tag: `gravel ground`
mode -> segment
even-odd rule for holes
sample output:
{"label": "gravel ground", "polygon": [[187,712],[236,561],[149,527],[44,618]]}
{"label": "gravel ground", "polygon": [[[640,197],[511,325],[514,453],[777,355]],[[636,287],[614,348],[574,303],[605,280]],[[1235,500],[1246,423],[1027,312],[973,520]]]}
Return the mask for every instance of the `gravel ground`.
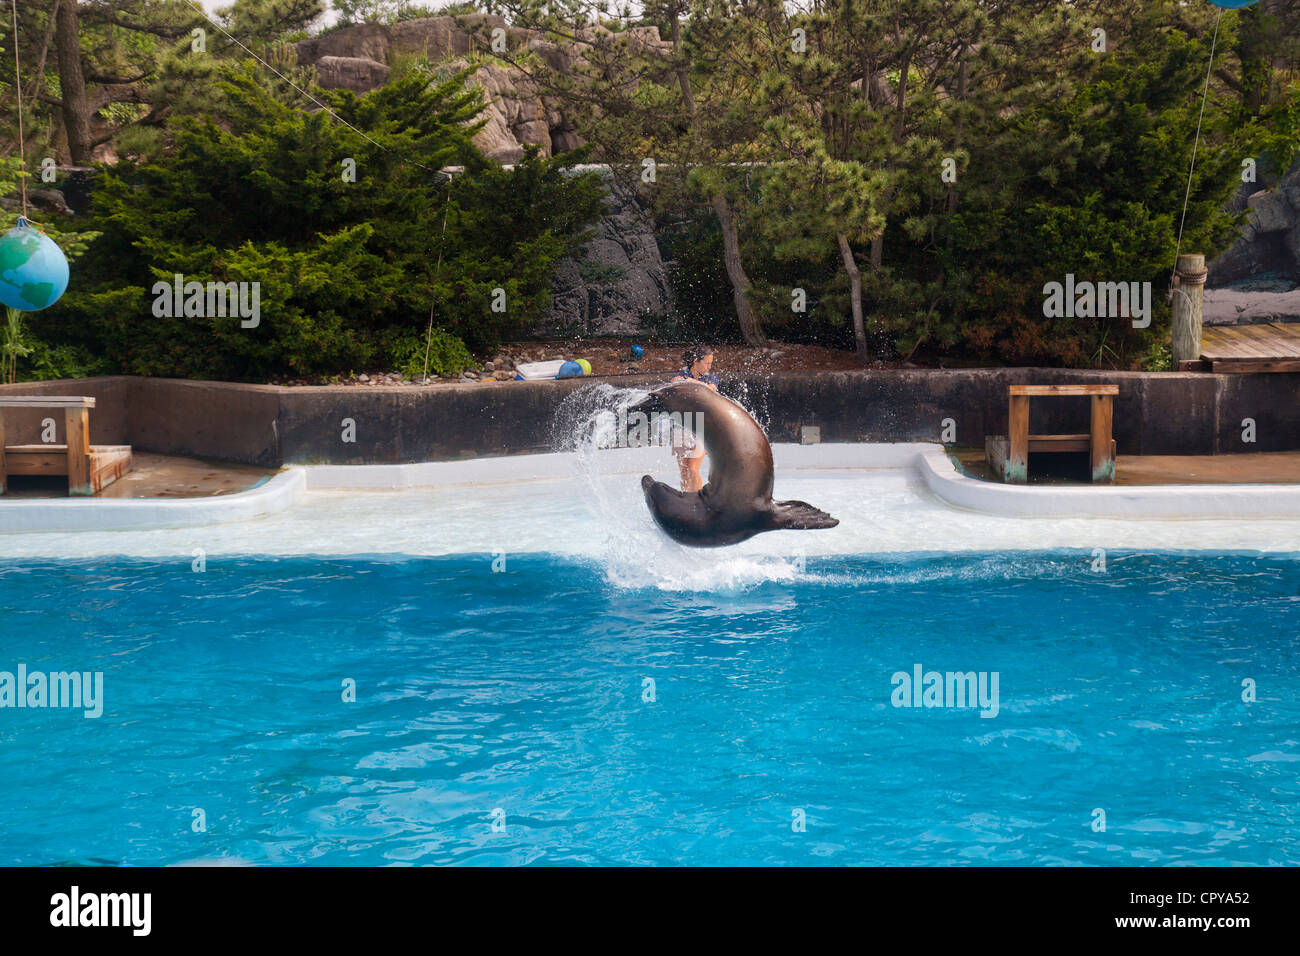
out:
{"label": "gravel ground", "polygon": [[[468,375],[434,378],[429,384],[458,384],[468,381],[490,382],[514,380],[516,364],[562,359],[586,359],[591,363],[593,377],[657,373],[670,374],[683,366],[684,345],[643,345],[643,356],[639,361],[631,358],[632,339],[576,340],[512,343],[502,347],[489,363]],[[714,371],[721,376],[743,372],[850,370],[861,367],[852,351],[812,345],[774,343],[769,349],[754,349],[739,345],[716,346]],[[363,387],[409,385],[419,384],[396,373],[372,371],[337,380],[311,379],[275,379],[268,384],[293,386],[336,384]]]}

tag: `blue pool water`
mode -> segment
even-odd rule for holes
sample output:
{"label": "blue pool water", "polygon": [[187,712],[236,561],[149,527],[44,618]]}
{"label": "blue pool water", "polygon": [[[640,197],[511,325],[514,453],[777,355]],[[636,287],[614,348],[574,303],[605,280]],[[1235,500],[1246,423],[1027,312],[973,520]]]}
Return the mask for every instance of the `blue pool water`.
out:
{"label": "blue pool water", "polygon": [[[1300,562],[1297,557],[1111,552],[1105,573],[1092,572],[1090,554],[1057,552],[809,559],[800,575],[732,591],[679,593],[611,586],[598,566],[543,556],[510,558],[503,573],[491,572],[492,557],[213,560],[198,574],[188,561],[0,562],[0,669],[103,671],[104,716],[92,720],[73,710],[0,708],[0,863],[525,864],[1300,864]],[[998,672],[999,711],[892,706],[892,674],[923,670]],[[344,679],[355,680],[356,702],[341,700]],[[1105,811],[1105,832],[1094,831],[1095,809]],[[1241,699],[1249,678],[1257,700]]]}

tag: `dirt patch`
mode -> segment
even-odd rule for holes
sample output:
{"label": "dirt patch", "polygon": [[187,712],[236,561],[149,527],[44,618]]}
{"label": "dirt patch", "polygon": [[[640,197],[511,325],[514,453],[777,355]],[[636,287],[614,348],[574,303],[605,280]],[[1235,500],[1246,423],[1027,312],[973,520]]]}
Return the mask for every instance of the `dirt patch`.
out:
{"label": "dirt patch", "polygon": [[[508,343],[479,368],[463,374],[431,379],[429,384],[479,382],[507,382],[515,379],[515,366],[524,363],[583,358],[591,364],[591,376],[604,377],[653,373],[671,374],[682,368],[685,345],[649,345],[629,339],[572,339],[555,341]],[[722,345],[715,348],[714,373],[724,378],[729,374],[807,371],[849,370],[861,368],[854,352],[814,345],[774,343],[770,348],[756,349],[741,345]],[[385,386],[416,385],[420,383],[393,372],[377,370],[346,377],[285,379],[272,379],[268,384],[290,386],[324,385]],[[873,363],[872,368],[914,367],[896,363]],[[631,355],[633,344],[642,344],[642,356],[638,359]]]}

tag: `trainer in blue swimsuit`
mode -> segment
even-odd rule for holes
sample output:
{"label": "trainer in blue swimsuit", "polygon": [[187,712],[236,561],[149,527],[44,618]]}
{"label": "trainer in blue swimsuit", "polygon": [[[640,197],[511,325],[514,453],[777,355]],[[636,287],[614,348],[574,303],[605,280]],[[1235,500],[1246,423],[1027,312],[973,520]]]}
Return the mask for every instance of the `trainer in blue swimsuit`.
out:
{"label": "trainer in blue swimsuit", "polygon": [[712,361],[704,362],[714,356],[714,350],[707,346],[696,346],[686,350],[684,357],[685,367],[674,376],[673,381],[684,379],[696,380],[712,386],[716,389],[719,385],[719,378],[710,371],[704,370],[699,374],[695,374],[694,369],[697,364],[704,363],[707,369],[711,367]]}
{"label": "trainer in blue swimsuit", "polygon": [[717,376],[711,372],[696,376],[691,374],[689,369],[682,369],[674,379],[675,380],[682,378],[691,379],[705,383],[716,387],[720,384]]}

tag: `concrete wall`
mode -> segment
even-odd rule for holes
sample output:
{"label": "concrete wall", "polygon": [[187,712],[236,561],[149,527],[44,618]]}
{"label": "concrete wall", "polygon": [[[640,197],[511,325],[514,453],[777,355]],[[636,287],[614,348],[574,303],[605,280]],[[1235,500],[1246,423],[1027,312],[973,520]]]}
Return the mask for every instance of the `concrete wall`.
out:
{"label": "concrete wall", "polygon": [[[91,417],[92,443],[129,443],[140,450],[274,466],[287,463],[365,464],[450,460],[553,450],[552,423],[561,400],[593,380],[415,387],[328,387],[292,388],[178,380],[117,377],[0,386],[0,394],[92,395],[98,400]],[[776,442],[800,442],[802,426],[819,426],[823,442],[940,440],[945,418],[954,419],[958,444],[981,446],[985,435],[1006,433],[1008,384],[1119,383],[1114,432],[1121,454],[1212,454],[1300,449],[1300,374],[1234,375],[1108,372],[1018,368],[1008,369],[805,372],[724,379],[723,391],[750,406]],[[1087,399],[1034,399],[1030,429],[1038,434],[1087,432]],[[41,412],[8,412],[6,422],[8,441],[38,441]],[[651,375],[603,380],[619,386],[650,385],[662,380]],[[1242,442],[1242,421],[1248,417],[1256,422],[1256,443]],[[342,442],[345,418],[355,423],[356,443]]]}

